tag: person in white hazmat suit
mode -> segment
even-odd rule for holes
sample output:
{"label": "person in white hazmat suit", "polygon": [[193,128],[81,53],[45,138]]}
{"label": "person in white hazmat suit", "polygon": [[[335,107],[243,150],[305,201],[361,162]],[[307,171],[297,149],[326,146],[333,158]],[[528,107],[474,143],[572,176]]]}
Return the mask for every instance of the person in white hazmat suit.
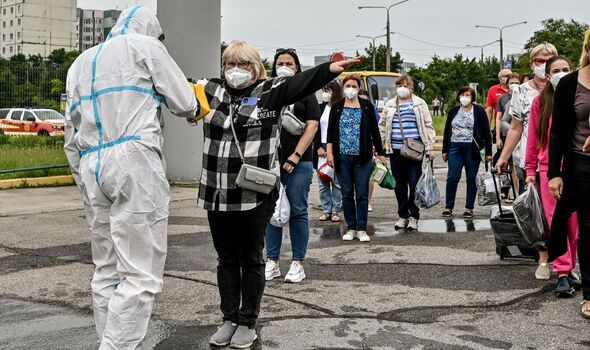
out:
{"label": "person in white hazmat suit", "polygon": [[99,349],[141,349],[151,314],[155,294],[161,292],[167,248],[167,227],[169,203],[169,186],[165,174],[162,150],[162,135],[158,115],[159,104],[165,104],[170,111],[179,117],[194,118],[200,106],[184,74],[170,56],[161,41],[162,29],[154,13],[146,7],[137,6],[123,11],[105,42],[82,53],[68,71],[66,87],[67,91],[66,132],[65,149],[75,181],[83,193],[87,221],[91,235],[92,258],[96,267],[91,284],[95,323],[101,344]]}

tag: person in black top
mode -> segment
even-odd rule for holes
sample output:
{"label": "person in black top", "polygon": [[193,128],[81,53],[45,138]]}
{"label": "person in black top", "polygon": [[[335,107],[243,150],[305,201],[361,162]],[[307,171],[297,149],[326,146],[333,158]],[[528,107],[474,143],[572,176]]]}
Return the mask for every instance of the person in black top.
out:
{"label": "person in black top", "polygon": [[[306,124],[306,129],[302,135],[292,135],[284,127],[281,132],[280,143],[281,181],[285,189],[290,206],[289,229],[292,251],[292,262],[288,273],[285,278],[285,282],[296,283],[300,282],[306,277],[303,267],[309,235],[308,214],[308,195],[313,173],[312,150],[311,144],[317,131],[320,117],[320,111],[315,95],[310,95],[287,107],[298,119]],[[278,264],[283,234],[283,228],[269,224],[267,229],[266,242],[267,263],[266,264],[265,275],[266,281],[282,276]],[[275,55],[271,77],[285,77],[294,75],[301,72],[300,62],[294,49],[278,49]]]}
{"label": "person in black top", "polygon": [[236,181],[242,164],[268,169],[275,169],[275,147],[278,142],[278,131],[279,119],[283,107],[294,103],[315,92],[353,64],[360,62],[361,56],[338,62],[326,63],[291,77],[278,77],[268,80],[260,55],[254,47],[242,41],[231,42],[222,55],[222,69],[224,79],[200,79],[196,81],[204,90],[210,109],[203,119],[204,149],[197,204],[206,210],[214,246],[218,256],[217,277],[224,323],[210,339],[210,344],[217,346],[248,347],[257,339],[255,328],[265,284],[264,271],[265,266],[263,254],[265,233],[274,209],[278,191],[273,190],[268,194],[251,190],[237,186]]}

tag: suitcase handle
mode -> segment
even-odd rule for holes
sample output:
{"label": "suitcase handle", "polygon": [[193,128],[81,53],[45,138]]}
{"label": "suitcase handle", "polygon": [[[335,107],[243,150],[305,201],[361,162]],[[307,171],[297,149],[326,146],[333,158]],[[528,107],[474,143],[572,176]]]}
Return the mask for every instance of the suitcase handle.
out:
{"label": "suitcase handle", "polygon": [[[503,214],[503,212],[501,199],[500,194],[496,181],[496,176],[498,173],[497,169],[494,167],[489,171],[491,172],[498,205],[501,217]],[[506,174],[508,177],[510,182],[514,197],[516,198],[516,193],[512,176],[512,170],[511,168],[507,168],[505,169],[501,169],[500,175],[501,174]],[[486,171],[488,168],[488,164],[486,161]]]}

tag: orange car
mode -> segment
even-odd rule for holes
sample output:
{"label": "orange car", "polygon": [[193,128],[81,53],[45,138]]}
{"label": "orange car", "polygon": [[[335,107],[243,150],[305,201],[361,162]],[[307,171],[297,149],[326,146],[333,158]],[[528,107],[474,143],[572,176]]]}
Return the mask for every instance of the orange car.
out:
{"label": "orange car", "polygon": [[9,109],[0,109],[0,134],[13,135],[28,135],[51,136],[59,136],[64,134],[64,116],[61,114],[51,109],[37,109],[15,108]]}

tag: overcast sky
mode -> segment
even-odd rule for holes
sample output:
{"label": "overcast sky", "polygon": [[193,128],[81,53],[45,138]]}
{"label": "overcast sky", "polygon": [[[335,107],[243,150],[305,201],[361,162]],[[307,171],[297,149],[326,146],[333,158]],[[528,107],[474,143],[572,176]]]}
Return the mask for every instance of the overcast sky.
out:
{"label": "overcast sky", "polygon": [[[579,22],[590,23],[590,0],[423,0],[410,0],[391,9],[391,30],[400,34],[391,34],[392,51],[399,51],[404,61],[423,65],[428,63],[434,54],[443,57],[452,57],[456,52],[472,57],[480,57],[480,48],[465,48],[466,45],[483,45],[499,39],[499,29],[474,28],[476,24],[500,27],[523,21],[528,23],[503,30],[504,54],[520,53],[524,44],[540,26],[540,21],[549,18],[573,19]],[[262,57],[272,58],[277,47],[291,47],[296,49],[304,65],[313,65],[313,57],[339,51],[352,55],[357,49],[362,54],[370,39],[356,38],[356,35],[375,36],[385,34],[386,14],[385,9],[357,9],[363,5],[387,6],[400,0],[222,0],[221,40],[228,42],[235,39],[245,40],[253,44],[260,50]],[[104,9],[117,7],[121,9],[138,3],[156,9],[156,0],[78,0],[78,7]],[[499,44],[495,43],[484,48],[484,55],[499,55]],[[385,43],[385,37],[376,39],[376,44]]]}

